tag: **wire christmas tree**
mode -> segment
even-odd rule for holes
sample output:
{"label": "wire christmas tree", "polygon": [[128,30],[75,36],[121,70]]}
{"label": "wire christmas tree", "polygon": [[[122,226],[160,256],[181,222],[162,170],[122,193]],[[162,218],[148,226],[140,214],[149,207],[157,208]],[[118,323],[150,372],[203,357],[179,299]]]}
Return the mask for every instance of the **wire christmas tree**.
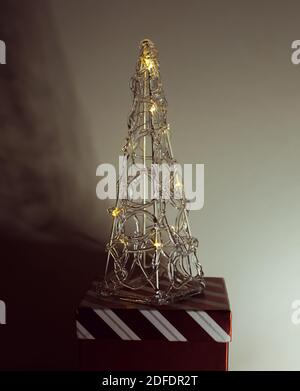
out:
{"label": "wire christmas tree", "polygon": [[[108,253],[104,281],[98,284],[97,291],[99,295],[113,295],[123,299],[142,303],[163,304],[201,293],[205,285],[202,268],[196,253],[198,241],[192,237],[188,219],[187,202],[184,195],[181,174],[173,154],[170,141],[170,128],[167,122],[167,104],[161,82],[157,52],[153,43],[146,38],[140,45],[140,52],[135,73],[131,80],[131,87],[133,94],[133,105],[128,120],[128,136],[123,150],[125,163],[117,185],[117,198],[115,207],[108,210],[113,220],[111,234],[107,249]],[[160,169],[167,167],[167,175],[162,175]],[[151,184],[152,195],[148,197],[149,184]]]}

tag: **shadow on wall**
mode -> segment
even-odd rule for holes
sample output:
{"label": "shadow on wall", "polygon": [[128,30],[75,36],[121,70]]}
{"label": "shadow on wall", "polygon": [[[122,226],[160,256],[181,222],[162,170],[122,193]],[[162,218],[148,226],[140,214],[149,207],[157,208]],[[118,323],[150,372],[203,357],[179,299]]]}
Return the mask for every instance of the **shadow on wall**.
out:
{"label": "shadow on wall", "polygon": [[95,172],[96,162],[91,150],[91,142],[87,131],[88,127],[81,112],[51,21],[51,15],[46,3],[36,0],[21,2],[17,0],[1,1],[0,24],[0,37],[7,45],[7,65],[0,66],[0,112],[1,124],[0,147],[0,222],[1,236],[0,299],[5,300],[7,307],[7,324],[0,329],[0,341],[1,349],[0,368],[23,369],[52,369],[76,367],[76,345],[74,325],[74,311],[89,284],[102,268],[102,244],[90,238],[89,234],[96,231],[90,222],[95,214],[96,202],[95,191],[96,181]]}
{"label": "shadow on wall", "polygon": [[0,67],[1,121],[0,168],[1,186],[0,191],[1,213],[1,221],[10,226],[31,229],[46,230],[56,225],[58,221],[68,222],[76,229],[89,231],[88,213],[93,216],[92,208],[97,202],[95,195],[96,177],[96,159],[92,152],[92,145],[86,121],[83,116],[52,24],[50,9],[46,8],[47,3],[34,0],[30,0],[23,4],[16,0],[1,1],[0,24],[1,28],[0,35],[7,45],[7,65]]}

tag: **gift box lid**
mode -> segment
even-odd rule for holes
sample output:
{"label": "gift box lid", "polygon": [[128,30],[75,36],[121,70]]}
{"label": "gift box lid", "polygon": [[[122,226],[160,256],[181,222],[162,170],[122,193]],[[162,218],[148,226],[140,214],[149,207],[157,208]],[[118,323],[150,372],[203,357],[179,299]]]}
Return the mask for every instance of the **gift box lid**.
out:
{"label": "gift box lid", "polygon": [[79,339],[117,339],[125,341],[164,340],[172,342],[181,342],[196,341],[225,343],[231,341],[231,310],[224,278],[206,277],[206,287],[203,293],[178,302],[166,305],[153,306],[138,304],[111,297],[98,298],[96,292],[96,281],[92,286],[80,304],[76,315],[77,329],[77,335]]}

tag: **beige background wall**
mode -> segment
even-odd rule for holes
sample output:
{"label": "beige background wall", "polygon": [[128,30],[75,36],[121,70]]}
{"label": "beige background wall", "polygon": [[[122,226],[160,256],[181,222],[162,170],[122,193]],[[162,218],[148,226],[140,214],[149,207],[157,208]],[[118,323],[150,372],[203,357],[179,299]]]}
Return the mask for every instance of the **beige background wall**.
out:
{"label": "beige background wall", "polygon": [[[55,1],[51,2],[62,47],[89,127],[82,130],[92,141],[92,158],[95,163],[115,162],[126,133],[126,116],[131,103],[128,81],[134,68],[139,40],[150,37],[157,45],[160,52],[161,69],[165,90],[169,104],[169,118],[173,132],[172,142],[177,159],[181,162],[205,163],[205,208],[201,211],[191,213],[192,232],[200,239],[200,256],[207,276],[224,276],[227,281],[233,313],[233,338],[230,357],[230,368],[236,370],[300,369],[300,327],[291,323],[291,302],[300,297],[300,174],[300,68],[290,63],[290,43],[300,37],[299,24],[299,3],[291,1],[285,2],[261,1],[123,1]],[[105,204],[98,200],[95,212],[103,239],[107,240],[108,230],[103,230],[100,216],[105,215]],[[94,191],[94,182],[85,181],[86,191]]]}
{"label": "beige background wall", "polygon": [[[64,66],[61,72],[68,75],[68,82],[76,99],[76,105],[65,102],[63,93],[51,120],[54,126],[65,127],[57,116],[68,103],[68,128],[61,132],[63,136],[60,144],[68,190],[60,195],[61,212],[83,232],[103,241],[107,240],[110,220],[106,215],[107,203],[95,199],[96,166],[102,162],[116,163],[126,134],[126,118],[131,102],[129,79],[133,72],[140,40],[148,36],[159,48],[162,77],[168,102],[174,152],[180,163],[205,163],[205,205],[203,210],[190,214],[193,232],[200,240],[199,254],[207,276],[225,276],[229,291],[233,314],[233,340],[230,351],[230,369],[238,370],[300,369],[300,327],[291,323],[291,301],[300,298],[300,170],[300,68],[291,64],[291,41],[300,39],[299,20],[300,4],[295,1],[184,1],[158,0],[144,1],[48,0],[53,14],[52,27]],[[50,83],[52,89],[61,89],[64,78],[55,77]],[[49,45],[53,48],[53,35],[44,41],[44,53]],[[60,74],[60,63],[56,63],[54,55],[53,62],[56,75]],[[69,154],[71,142],[76,153]],[[76,119],[79,110],[81,115],[79,123]]]}

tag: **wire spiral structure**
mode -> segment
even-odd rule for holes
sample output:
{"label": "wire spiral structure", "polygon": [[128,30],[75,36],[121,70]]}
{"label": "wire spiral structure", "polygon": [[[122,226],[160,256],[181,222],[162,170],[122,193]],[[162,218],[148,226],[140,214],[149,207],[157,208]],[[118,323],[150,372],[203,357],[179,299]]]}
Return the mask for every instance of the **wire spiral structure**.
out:
{"label": "wire spiral structure", "polygon": [[[108,210],[113,219],[110,241],[107,245],[108,253],[104,281],[98,283],[97,290],[99,296],[113,295],[125,300],[136,302],[154,304],[164,304],[190,296],[201,293],[205,286],[202,268],[196,253],[198,242],[191,234],[188,218],[187,201],[183,193],[181,178],[174,158],[170,141],[170,128],[167,122],[167,103],[165,98],[160,76],[157,50],[151,40],[145,39],[140,43],[140,51],[135,73],[131,80],[131,88],[133,95],[133,106],[128,118],[128,135],[123,150],[127,165],[120,176],[117,185],[117,198],[115,207]],[[153,184],[153,175],[158,186],[156,197],[148,197],[146,193],[149,183]],[[168,180],[164,181],[152,167],[169,167]],[[127,188],[126,197],[120,197],[121,183],[124,177]],[[142,187],[142,196],[138,199],[131,196],[138,186]],[[127,167],[141,167],[133,174]],[[166,187],[169,197],[162,197]]]}

